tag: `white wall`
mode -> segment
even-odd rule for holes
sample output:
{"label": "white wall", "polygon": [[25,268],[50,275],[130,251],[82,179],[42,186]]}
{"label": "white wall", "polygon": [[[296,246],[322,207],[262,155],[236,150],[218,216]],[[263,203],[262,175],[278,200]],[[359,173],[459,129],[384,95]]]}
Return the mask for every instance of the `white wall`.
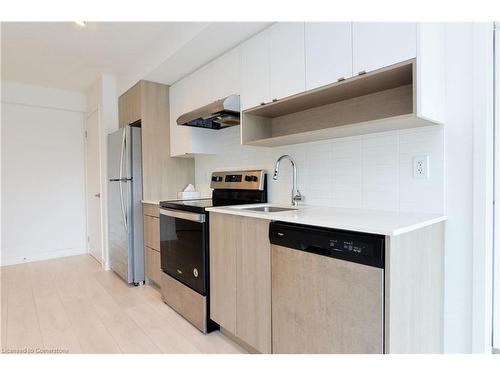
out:
{"label": "white wall", "polygon": [[492,312],[493,304],[492,297],[493,275],[493,223],[494,155],[493,151],[494,141],[494,88],[493,23],[474,23],[473,34],[474,53],[473,57],[474,107],[473,182],[473,262],[472,281],[473,285],[472,298],[472,351],[480,353],[491,353]]}
{"label": "white wall", "polygon": [[472,302],[473,196],[473,45],[472,37],[473,24],[448,24],[446,32],[446,63],[447,80],[445,141],[446,175],[446,212],[448,219],[446,224],[445,281],[445,349],[450,352],[470,352],[472,333]]}
{"label": "white wall", "polygon": [[9,82],[2,82],[2,213],[2,248],[1,261],[3,265],[77,254],[86,253],[85,195],[84,184],[84,152],[83,123],[85,104],[85,98],[82,94]]}
{"label": "white wall", "polygon": [[[443,126],[432,127],[359,136],[305,144],[270,148],[251,147],[237,145],[238,128],[219,130],[219,135],[228,138],[227,147],[217,156],[199,156],[195,157],[196,185],[204,196],[209,196],[210,172],[218,170],[257,168],[267,170],[270,175],[268,181],[270,202],[290,203],[290,197],[292,169],[287,161],[282,164],[278,181],[273,181],[271,177],[275,162],[280,155],[289,154],[296,160],[298,171],[298,188],[305,197],[304,204],[411,212],[429,212],[442,213],[444,209],[444,175],[444,136]],[[414,155],[428,154],[430,159],[430,179],[414,179],[412,161]]]}

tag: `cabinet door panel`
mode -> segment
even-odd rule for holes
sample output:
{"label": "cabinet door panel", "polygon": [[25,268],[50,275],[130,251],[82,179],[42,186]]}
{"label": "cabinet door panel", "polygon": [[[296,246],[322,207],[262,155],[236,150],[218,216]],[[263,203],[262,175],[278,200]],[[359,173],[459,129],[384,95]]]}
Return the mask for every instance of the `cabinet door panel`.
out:
{"label": "cabinet door panel", "polygon": [[159,231],[160,229],[159,218],[144,215],[144,241],[145,245],[160,252],[160,240]]}
{"label": "cabinet door panel", "polygon": [[301,92],[305,91],[305,74],[304,41],[304,23],[294,22],[280,22],[270,27],[270,95],[272,100],[286,97]]}
{"label": "cabinet door panel", "polygon": [[142,115],[142,96],[141,98],[142,92],[141,88],[142,86],[142,82],[139,82],[119,97],[119,126],[124,127],[136,121],[141,119]]}
{"label": "cabinet door panel", "polygon": [[192,152],[191,131],[191,127],[179,126],[177,124],[177,118],[185,112],[189,106],[190,102],[189,101],[190,99],[187,88],[188,77],[170,86],[170,95],[169,99],[170,105],[170,156],[184,156]]}
{"label": "cabinet door panel", "polygon": [[214,101],[233,94],[240,94],[241,64],[240,48],[236,48],[214,60],[211,64],[210,72],[211,76],[210,93],[211,94],[210,101]]}
{"label": "cabinet door panel", "polygon": [[262,353],[271,353],[271,257],[269,237],[268,233],[269,227],[269,221],[260,219],[242,218],[240,231],[241,235],[241,243],[237,259],[237,324],[236,333],[238,337]]}
{"label": "cabinet door panel", "polygon": [[256,106],[261,103],[270,101],[269,86],[269,30],[266,29],[249,40],[242,45],[241,54],[241,96],[242,110]]}
{"label": "cabinet door panel", "polygon": [[335,82],[341,77],[346,78],[352,77],[352,24],[345,22],[307,22],[305,25],[305,42],[306,86],[307,90],[315,88]]}
{"label": "cabinet door panel", "polygon": [[240,233],[240,224],[241,220],[238,216],[210,213],[210,220],[210,315],[211,319],[215,321],[231,333],[236,334],[236,259],[237,249],[241,242]]}
{"label": "cabinet door panel", "polygon": [[390,65],[416,57],[416,50],[417,42],[416,31],[417,27],[416,23],[353,23],[353,70],[354,76],[361,71],[372,71]]}
{"label": "cabinet door panel", "polygon": [[160,256],[160,252],[157,251],[146,246],[144,249],[145,251],[145,269],[146,277],[158,285],[160,285],[161,276],[160,272],[162,272],[161,269]]}

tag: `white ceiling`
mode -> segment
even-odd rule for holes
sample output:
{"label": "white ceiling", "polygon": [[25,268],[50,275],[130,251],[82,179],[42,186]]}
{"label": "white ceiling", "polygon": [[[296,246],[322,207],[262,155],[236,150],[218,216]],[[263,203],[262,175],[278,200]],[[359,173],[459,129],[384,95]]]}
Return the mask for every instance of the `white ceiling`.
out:
{"label": "white ceiling", "polygon": [[270,23],[222,23],[200,22],[88,22],[84,28],[73,22],[1,22],[1,68],[2,80],[6,80],[49,87],[81,91],[85,90],[103,74],[113,74],[122,80],[120,92],[138,80],[144,78],[165,83],[171,83],[259,31]]}

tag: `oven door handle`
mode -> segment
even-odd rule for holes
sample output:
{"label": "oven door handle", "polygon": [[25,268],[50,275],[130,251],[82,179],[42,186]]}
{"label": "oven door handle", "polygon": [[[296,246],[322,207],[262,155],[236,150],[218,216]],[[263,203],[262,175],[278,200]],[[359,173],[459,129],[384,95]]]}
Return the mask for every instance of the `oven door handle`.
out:
{"label": "oven door handle", "polygon": [[206,219],[206,215],[204,214],[192,213],[190,212],[166,209],[160,209],[160,215],[182,219],[186,220],[200,223],[204,223]]}

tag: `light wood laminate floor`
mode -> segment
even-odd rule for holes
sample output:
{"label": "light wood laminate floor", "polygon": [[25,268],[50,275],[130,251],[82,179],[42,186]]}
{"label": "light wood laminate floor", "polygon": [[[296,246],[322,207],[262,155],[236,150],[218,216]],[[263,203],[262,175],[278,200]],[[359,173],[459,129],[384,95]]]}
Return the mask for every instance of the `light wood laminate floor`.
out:
{"label": "light wood laminate floor", "polygon": [[243,349],[217,331],[205,336],[164,303],[156,289],[148,285],[136,287],[129,286],[111,271],[103,271],[98,263],[89,255],[84,255],[1,267],[1,349],[59,349],[75,353],[244,353]]}

